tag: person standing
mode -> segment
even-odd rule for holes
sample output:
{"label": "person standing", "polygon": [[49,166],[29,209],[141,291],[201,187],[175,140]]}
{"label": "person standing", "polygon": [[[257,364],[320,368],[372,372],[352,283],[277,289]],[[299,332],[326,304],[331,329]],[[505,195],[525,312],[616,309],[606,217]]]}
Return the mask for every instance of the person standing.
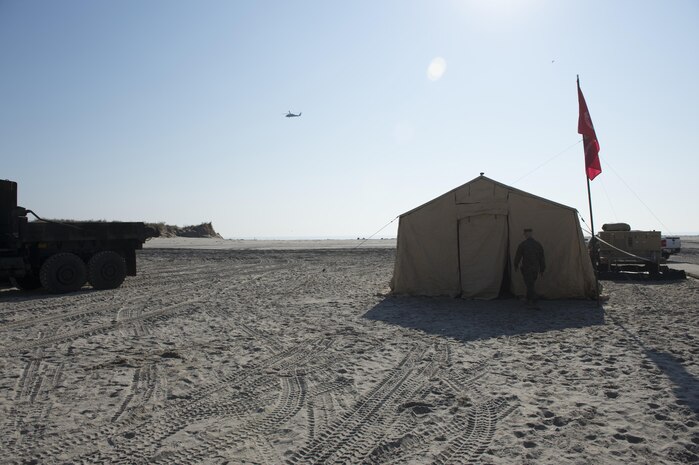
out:
{"label": "person standing", "polygon": [[527,290],[527,305],[535,307],[538,299],[535,289],[535,282],[539,274],[543,275],[545,268],[544,250],[541,244],[532,237],[533,229],[524,229],[524,239],[519,245],[516,252],[514,261],[515,271],[518,271],[521,261],[521,269]]}

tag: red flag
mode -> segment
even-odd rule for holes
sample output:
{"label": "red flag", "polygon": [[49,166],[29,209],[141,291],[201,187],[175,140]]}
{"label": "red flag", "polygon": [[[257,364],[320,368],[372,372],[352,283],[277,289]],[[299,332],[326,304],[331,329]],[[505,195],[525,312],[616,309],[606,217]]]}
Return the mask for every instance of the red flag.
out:
{"label": "red flag", "polygon": [[600,148],[591,118],[583,95],[578,80],[577,85],[578,92],[579,110],[578,133],[583,135],[583,139],[585,156],[585,164],[587,176],[589,180],[593,180],[598,175],[602,172],[599,156],[598,155]]}

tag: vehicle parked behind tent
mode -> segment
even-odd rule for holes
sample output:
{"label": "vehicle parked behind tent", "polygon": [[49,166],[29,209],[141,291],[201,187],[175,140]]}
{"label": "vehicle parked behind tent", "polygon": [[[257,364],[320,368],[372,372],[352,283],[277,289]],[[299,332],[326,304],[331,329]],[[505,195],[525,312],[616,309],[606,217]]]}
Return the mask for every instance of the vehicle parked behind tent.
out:
{"label": "vehicle parked behind tent", "polygon": [[662,236],[661,241],[662,254],[665,259],[669,258],[671,254],[676,254],[681,252],[681,238],[678,236]]}

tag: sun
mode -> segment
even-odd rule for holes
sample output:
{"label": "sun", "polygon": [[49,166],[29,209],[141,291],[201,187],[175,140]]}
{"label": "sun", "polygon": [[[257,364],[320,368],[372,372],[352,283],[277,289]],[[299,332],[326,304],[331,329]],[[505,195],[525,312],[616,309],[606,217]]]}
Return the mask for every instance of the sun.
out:
{"label": "sun", "polygon": [[446,62],[444,58],[440,57],[435,57],[428,66],[427,71],[427,77],[432,81],[436,81],[440,79],[444,74],[446,70]]}

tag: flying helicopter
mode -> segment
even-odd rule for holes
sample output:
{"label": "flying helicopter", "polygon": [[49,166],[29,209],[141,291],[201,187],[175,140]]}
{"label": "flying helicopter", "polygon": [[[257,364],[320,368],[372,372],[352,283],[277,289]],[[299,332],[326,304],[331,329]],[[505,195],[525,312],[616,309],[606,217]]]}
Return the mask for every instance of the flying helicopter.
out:
{"label": "flying helicopter", "polygon": [[290,111],[285,115],[287,118],[300,117],[302,114],[302,112],[300,112],[297,114],[295,114]]}

